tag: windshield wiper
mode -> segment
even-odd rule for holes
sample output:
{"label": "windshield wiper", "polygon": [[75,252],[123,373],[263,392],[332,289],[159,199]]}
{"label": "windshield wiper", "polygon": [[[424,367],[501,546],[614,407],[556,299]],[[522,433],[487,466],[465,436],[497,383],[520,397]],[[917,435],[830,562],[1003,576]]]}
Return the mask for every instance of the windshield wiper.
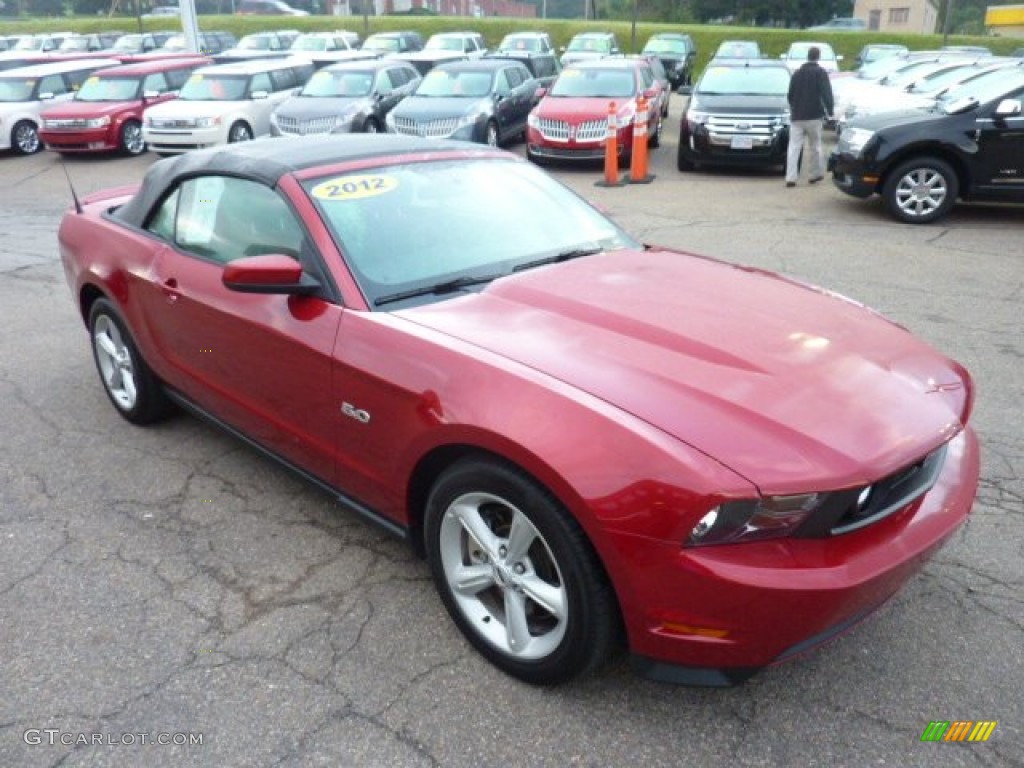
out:
{"label": "windshield wiper", "polygon": [[408,290],[383,296],[374,300],[374,307],[410,298],[427,295],[440,295],[457,291],[464,288],[490,282],[506,275],[506,272],[487,275],[473,276],[464,276],[432,285]]}
{"label": "windshield wiper", "polygon": [[562,262],[573,259],[597,254],[603,252],[604,249],[596,245],[590,245],[561,252],[557,254],[520,264],[514,267],[513,271],[517,272],[548,264]]}

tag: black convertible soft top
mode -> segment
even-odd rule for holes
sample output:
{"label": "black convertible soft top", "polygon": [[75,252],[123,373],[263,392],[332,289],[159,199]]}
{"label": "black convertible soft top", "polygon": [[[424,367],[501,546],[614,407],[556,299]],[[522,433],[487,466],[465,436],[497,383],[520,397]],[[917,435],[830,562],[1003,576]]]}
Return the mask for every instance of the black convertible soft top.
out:
{"label": "black convertible soft top", "polygon": [[466,142],[428,139],[387,134],[341,134],[327,136],[266,138],[189,152],[159,161],[150,167],[137,194],[113,214],[131,226],[141,227],[151,210],[181,178],[207,174],[218,174],[249,178],[274,188],[282,176],[308,168],[367,158],[452,151],[464,152],[468,150],[486,154],[495,152],[492,148]]}

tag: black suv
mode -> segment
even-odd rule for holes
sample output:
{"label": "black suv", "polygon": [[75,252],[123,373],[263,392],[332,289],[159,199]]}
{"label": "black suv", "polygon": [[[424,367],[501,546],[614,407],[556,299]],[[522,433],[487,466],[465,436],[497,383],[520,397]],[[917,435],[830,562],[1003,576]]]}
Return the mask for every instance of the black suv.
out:
{"label": "black suv", "polygon": [[672,88],[677,88],[683,85],[691,85],[693,81],[693,74],[697,53],[696,47],[690,35],[679,33],[658,33],[649,38],[642,51],[643,55],[654,55],[659,58],[665,70]]}
{"label": "black suv", "polygon": [[722,59],[706,69],[694,88],[686,111],[682,118],[676,167],[681,171],[688,171],[701,164],[716,164],[746,167],[784,166],[789,138],[789,108],[787,98],[790,74],[784,62],[771,60]]}
{"label": "black suv", "polygon": [[965,84],[949,92],[931,109],[884,113],[852,121],[844,131],[828,162],[836,186],[845,193],[862,199],[880,193],[890,213],[903,222],[925,224],[946,216],[958,198],[971,201],[1024,202],[1024,68],[1013,67],[1002,76]]}
{"label": "black suv", "polygon": [[558,56],[553,49],[545,52],[512,49],[487,54],[486,58],[503,58],[517,60],[524,64],[542,88],[546,89],[550,87],[562,69]]}

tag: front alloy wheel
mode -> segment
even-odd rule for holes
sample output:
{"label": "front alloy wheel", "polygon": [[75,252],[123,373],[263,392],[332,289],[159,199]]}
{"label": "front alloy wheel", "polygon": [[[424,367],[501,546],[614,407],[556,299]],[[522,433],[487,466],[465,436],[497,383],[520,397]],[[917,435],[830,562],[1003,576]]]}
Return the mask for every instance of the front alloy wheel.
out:
{"label": "front alloy wheel", "polygon": [[958,195],[958,179],[952,167],[942,159],[925,157],[907,161],[892,171],[884,185],[883,196],[889,210],[895,217],[906,223],[924,224],[932,222],[947,214],[954,204]]}
{"label": "front alloy wheel", "polygon": [[145,152],[146,146],[143,137],[141,124],[134,120],[129,120],[122,125],[121,136],[121,148],[124,153],[130,156],[135,156],[140,155]]}
{"label": "front alloy wheel", "polygon": [[453,620],[479,652],[504,671],[531,684],[555,684],[594,669],[611,651],[616,625],[614,599],[600,563],[579,526],[542,487],[519,470],[494,460],[463,460],[443,475],[430,495],[426,519],[426,544],[435,584]]}
{"label": "front alloy wheel", "polygon": [[228,143],[235,143],[252,140],[253,136],[252,131],[246,123],[240,121],[233,124],[229,130],[228,139]]}
{"label": "front alloy wheel", "polygon": [[37,128],[31,121],[24,120],[15,124],[12,134],[12,145],[17,153],[25,155],[32,154],[38,152],[42,147]]}
{"label": "front alloy wheel", "polygon": [[497,124],[493,121],[489,121],[485,129],[485,142],[488,146],[497,147],[499,142],[499,136]]}

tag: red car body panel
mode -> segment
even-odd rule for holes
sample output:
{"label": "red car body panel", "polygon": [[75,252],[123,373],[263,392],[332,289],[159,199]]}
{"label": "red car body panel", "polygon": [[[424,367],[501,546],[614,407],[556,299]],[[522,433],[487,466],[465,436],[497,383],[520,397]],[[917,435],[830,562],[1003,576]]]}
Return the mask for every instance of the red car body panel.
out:
{"label": "red car body panel", "polygon": [[[765,666],[831,638],[886,601],[967,518],[979,480],[977,440],[968,426],[972,384],[965,370],[888,321],[848,300],[771,275],[673,251],[614,252],[517,273],[475,293],[393,312],[371,312],[318,214],[296,179],[309,171],[283,177],[278,185],[303,221],[344,301],[336,305],[315,297],[243,294],[225,289],[220,266],[192,258],[104,213],[126,199],[127,189],[93,196],[62,221],[59,237],[66,276],[78,301],[98,291],[114,300],[149,365],[166,385],[266,449],[415,537],[420,523],[417,489],[431,463],[452,452],[481,451],[505,457],[549,488],[584,528],[615,588],[632,651],[642,672],[669,680],[675,666],[733,671]],[[940,476],[931,491],[882,521],[836,537],[775,539],[704,547],[684,547],[690,529],[713,507],[729,499],[854,487],[900,468],[945,442],[949,445]],[[374,430],[338,411],[350,402],[374,416]],[[352,164],[350,170],[389,162],[376,158]]]}
{"label": "red car body panel", "polygon": [[[142,121],[143,110],[148,107],[175,98],[177,93],[169,91],[153,98],[111,102],[84,102],[75,100],[44,110],[40,116],[41,126],[39,136],[49,149],[65,153],[112,151],[120,147],[122,126],[129,120]],[[212,62],[210,58],[191,56],[155,61],[116,68],[116,74],[113,70],[103,73],[144,77],[148,74],[178,69],[184,65],[198,67]],[[83,127],[86,120],[109,117],[110,121],[107,125],[95,128]],[[59,120],[67,122],[67,127],[55,128],[46,128],[43,120]]]}

